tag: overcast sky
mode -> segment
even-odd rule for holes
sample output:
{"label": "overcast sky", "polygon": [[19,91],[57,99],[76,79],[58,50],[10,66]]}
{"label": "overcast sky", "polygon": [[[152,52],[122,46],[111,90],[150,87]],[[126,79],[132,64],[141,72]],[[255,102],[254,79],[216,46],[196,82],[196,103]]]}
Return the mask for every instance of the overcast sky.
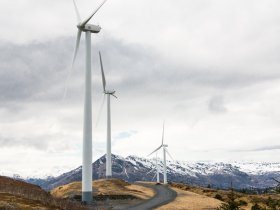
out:
{"label": "overcast sky", "polygon": [[[102,110],[99,123],[96,127],[97,117],[103,99],[100,69],[98,61],[98,50],[102,52],[105,72],[108,86],[116,91],[117,99],[112,98],[112,152],[123,156],[134,155],[145,157],[161,143],[162,121],[166,121],[165,141],[175,159],[190,161],[208,160],[219,161],[280,161],[279,151],[280,147],[280,38],[280,2],[276,0],[267,1],[263,0],[153,0],[109,0],[90,22],[102,26],[101,33],[92,35],[93,96],[93,159],[95,160],[105,153],[106,132],[106,108]],[[65,171],[81,165],[84,81],[84,36],[82,39],[80,51],[71,77],[66,81],[73,53],[77,28],[73,4],[71,0],[50,1],[46,0],[1,0],[0,7],[0,156],[0,173],[18,173],[24,176],[40,175],[46,173],[56,173],[60,170]],[[96,0],[77,0],[77,5],[83,19],[101,2]],[[69,89],[65,100],[62,99],[65,86]]]}

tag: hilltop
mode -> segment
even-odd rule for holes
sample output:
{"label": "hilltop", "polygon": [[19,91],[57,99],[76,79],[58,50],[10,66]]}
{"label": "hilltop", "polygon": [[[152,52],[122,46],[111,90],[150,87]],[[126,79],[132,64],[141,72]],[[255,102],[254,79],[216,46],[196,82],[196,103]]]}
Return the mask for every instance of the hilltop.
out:
{"label": "hilltop", "polygon": [[[117,207],[119,209],[126,208],[127,206],[136,204],[142,202],[151,198],[155,195],[154,191],[152,189],[135,184],[132,184],[119,179],[110,179],[108,180],[104,179],[100,179],[92,182],[93,192],[93,196],[94,206],[98,208],[98,209],[109,208],[109,209]],[[50,193],[55,197],[60,198],[64,198],[74,200],[81,201],[81,191],[82,187],[81,182],[74,182],[58,187],[54,189]]]}

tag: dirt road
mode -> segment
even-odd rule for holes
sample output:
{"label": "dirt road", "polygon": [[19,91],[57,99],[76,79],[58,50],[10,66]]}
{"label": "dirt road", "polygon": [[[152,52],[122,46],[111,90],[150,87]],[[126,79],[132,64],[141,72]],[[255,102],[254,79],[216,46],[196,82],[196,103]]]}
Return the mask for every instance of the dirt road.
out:
{"label": "dirt road", "polygon": [[166,204],[172,201],[176,198],[177,194],[174,190],[170,189],[168,186],[162,185],[155,185],[149,184],[139,183],[137,184],[145,187],[152,188],[155,192],[155,196],[152,198],[139,204],[131,206],[130,207],[125,209],[126,210],[143,210],[143,209],[147,210],[156,208]]}

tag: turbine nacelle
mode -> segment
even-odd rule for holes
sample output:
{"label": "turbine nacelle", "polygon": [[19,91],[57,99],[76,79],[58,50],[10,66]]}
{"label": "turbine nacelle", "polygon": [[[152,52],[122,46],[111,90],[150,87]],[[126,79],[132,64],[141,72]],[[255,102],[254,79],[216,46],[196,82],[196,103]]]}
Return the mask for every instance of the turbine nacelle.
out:
{"label": "turbine nacelle", "polygon": [[83,21],[82,21],[76,4],[75,0],[73,0],[73,2],[77,18],[78,26],[77,24],[78,31],[77,35],[76,44],[74,52],[73,60],[72,61],[72,65],[71,67],[72,69],[76,58],[80,43],[81,36],[82,32],[100,33],[101,28],[99,25],[95,25],[89,24],[88,23],[92,18],[98,11],[107,0],[104,0],[97,8],[88,18]]}
{"label": "turbine nacelle", "polygon": [[104,94],[107,94],[114,95],[116,91],[112,90],[107,90],[109,91],[104,91]]}
{"label": "turbine nacelle", "polygon": [[79,24],[78,26],[77,24],[77,28],[82,31],[85,32],[90,31],[88,32],[95,33],[99,33],[101,29],[102,28],[98,25],[88,24],[84,25],[84,26]]}
{"label": "turbine nacelle", "polygon": [[168,145],[164,144],[163,143],[162,147],[168,147]]}

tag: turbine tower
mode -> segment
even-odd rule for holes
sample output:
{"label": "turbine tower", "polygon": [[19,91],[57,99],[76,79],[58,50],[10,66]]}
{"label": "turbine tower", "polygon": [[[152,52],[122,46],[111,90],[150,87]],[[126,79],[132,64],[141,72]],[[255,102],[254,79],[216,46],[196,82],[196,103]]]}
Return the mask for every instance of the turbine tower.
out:
{"label": "turbine tower", "polygon": [[156,152],[156,169],[157,183],[161,182],[160,181],[159,174],[159,170],[158,157]]}
{"label": "turbine tower", "polygon": [[76,5],[75,0],[73,1],[78,22],[77,27],[78,29],[76,43],[72,64],[72,69],[76,58],[80,43],[81,35],[83,31],[85,33],[86,47],[86,57],[85,62],[86,66],[85,75],[84,112],[83,133],[83,149],[82,172],[82,202],[88,204],[92,204],[92,99],[91,90],[92,86],[91,71],[91,33],[100,33],[101,27],[97,25],[87,24],[91,19],[98,11],[107,0],[104,0],[90,16],[83,21],[82,22]]}
{"label": "turbine tower", "polygon": [[167,149],[168,145],[166,144],[164,144],[164,123],[163,125],[162,140],[162,144],[156,149],[151,153],[147,156],[149,156],[156,152],[162,148],[163,150],[163,172],[164,180],[164,184],[167,184],[167,174],[166,159],[166,153],[171,157],[169,158],[173,159],[169,153]]}
{"label": "turbine tower", "polygon": [[100,62],[102,78],[103,90],[104,96],[107,95],[107,144],[106,163],[106,177],[107,179],[112,178],[112,169],[111,150],[111,114],[110,99],[110,95],[116,98],[118,98],[114,95],[116,91],[112,90],[107,90],[106,87],[106,81],[103,66],[102,59],[100,51],[99,54]]}

